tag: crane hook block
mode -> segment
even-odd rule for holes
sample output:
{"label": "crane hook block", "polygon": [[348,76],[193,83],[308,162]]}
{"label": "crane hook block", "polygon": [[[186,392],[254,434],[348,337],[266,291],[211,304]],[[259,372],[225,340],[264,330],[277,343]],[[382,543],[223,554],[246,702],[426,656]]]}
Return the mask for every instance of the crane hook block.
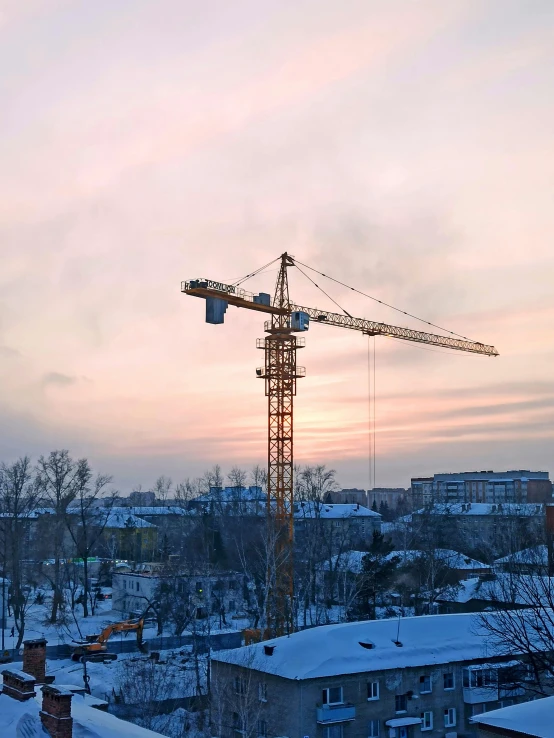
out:
{"label": "crane hook block", "polygon": [[213,297],[206,297],[206,322],[212,324],[224,324],[224,316],[228,306],[228,302],[222,299]]}
{"label": "crane hook block", "polygon": [[295,311],[291,313],[291,329],[298,332],[307,331],[309,328],[310,317],[309,314],[303,311]]}

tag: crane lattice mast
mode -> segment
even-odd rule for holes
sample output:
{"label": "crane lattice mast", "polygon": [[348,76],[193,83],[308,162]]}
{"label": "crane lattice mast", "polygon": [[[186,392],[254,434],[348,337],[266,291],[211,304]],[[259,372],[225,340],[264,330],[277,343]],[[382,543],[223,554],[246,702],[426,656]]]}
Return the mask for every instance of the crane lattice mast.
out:
{"label": "crane lattice mast", "polygon": [[206,299],[206,322],[222,324],[228,304],[270,314],[270,318],[265,324],[266,337],[257,340],[257,347],[264,350],[264,366],[256,370],[257,376],[265,380],[265,393],[268,398],[268,472],[267,495],[268,545],[268,589],[265,618],[266,634],[270,636],[287,634],[294,630],[294,576],[293,561],[294,519],[293,470],[293,399],[296,394],[296,380],[305,376],[305,370],[296,363],[296,350],[304,346],[304,339],[293,334],[308,330],[310,320],[320,324],[357,330],[367,335],[378,335],[488,356],[498,356],[497,350],[492,346],[466,339],[439,335],[297,305],[290,302],[287,269],[295,264],[293,257],[286,253],[280,256],[280,267],[273,299],[266,293],[254,295],[236,286],[201,278],[181,283],[181,292]]}

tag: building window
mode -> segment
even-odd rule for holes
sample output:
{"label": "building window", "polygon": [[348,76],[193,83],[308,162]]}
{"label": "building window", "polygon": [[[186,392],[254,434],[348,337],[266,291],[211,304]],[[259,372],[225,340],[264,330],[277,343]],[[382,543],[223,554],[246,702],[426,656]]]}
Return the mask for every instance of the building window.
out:
{"label": "building window", "polygon": [[228,605],[228,611],[230,612],[234,612],[235,610],[235,600],[229,600]]}
{"label": "building window", "polygon": [[343,738],[343,724],[336,724],[330,725],[325,727],[324,734],[324,738]]}
{"label": "building window", "polygon": [[447,673],[443,673],[443,684],[444,690],[450,690],[454,689],[454,674],[451,672]]}
{"label": "building window", "polygon": [[246,694],[246,683],[244,679],[240,677],[235,677],[234,683],[235,687],[235,692],[238,694],[242,695]]}
{"label": "building window", "polygon": [[405,712],[407,711],[407,697],[404,693],[403,695],[395,695],[395,709],[396,713]]}
{"label": "building window", "polygon": [[325,705],[343,704],[343,687],[331,687],[323,690],[322,697],[322,703]]}
{"label": "building window", "polygon": [[140,591],[140,584],[137,580],[136,585],[136,590],[139,591]]}
{"label": "building window", "polygon": [[127,581],[125,580],[123,580],[123,584],[125,589],[127,588]]}
{"label": "building window", "polygon": [[237,713],[233,711],[233,717],[232,724],[235,731],[241,734],[245,733],[245,722],[244,718]]}
{"label": "building window", "polygon": [[267,723],[265,720],[261,719],[257,721],[257,733],[259,737],[260,738],[267,738]]}
{"label": "building window", "polygon": [[259,683],[258,688],[258,696],[259,700],[263,702],[267,702],[267,684],[265,683]]}
{"label": "building window", "polygon": [[367,697],[368,701],[375,700],[379,700],[379,682],[377,681],[367,683]]}
{"label": "building window", "polygon": [[420,694],[424,694],[431,693],[432,690],[431,679],[430,675],[424,675],[420,677]]}
{"label": "building window", "polygon": [[426,711],[422,712],[420,716],[422,721],[421,726],[421,731],[433,730],[433,711]]}
{"label": "building window", "polygon": [[374,719],[369,721],[368,726],[368,738],[379,738],[380,734],[380,723],[378,719]]}
{"label": "building window", "polygon": [[447,708],[444,712],[444,727],[454,727],[456,724],[456,708]]}

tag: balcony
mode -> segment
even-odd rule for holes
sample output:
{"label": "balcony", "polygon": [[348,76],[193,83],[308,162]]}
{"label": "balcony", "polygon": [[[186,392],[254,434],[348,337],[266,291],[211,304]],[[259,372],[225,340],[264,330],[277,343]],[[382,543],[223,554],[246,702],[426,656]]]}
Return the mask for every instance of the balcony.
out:
{"label": "balcony", "polygon": [[338,704],[336,705],[325,705],[316,708],[317,712],[317,723],[325,725],[350,721],[354,720],[356,716],[356,706],[349,704]]}
{"label": "balcony", "polygon": [[465,704],[476,704],[496,701],[499,699],[498,688],[497,686],[485,686],[481,687],[463,687],[463,700]]}

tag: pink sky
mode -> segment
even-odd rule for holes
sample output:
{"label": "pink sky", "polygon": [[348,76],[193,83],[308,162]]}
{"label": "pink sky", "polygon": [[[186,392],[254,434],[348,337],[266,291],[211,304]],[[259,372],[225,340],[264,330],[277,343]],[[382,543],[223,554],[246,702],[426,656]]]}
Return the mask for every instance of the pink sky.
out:
{"label": "pink sky", "polygon": [[[401,308],[498,348],[500,359],[446,354],[383,339],[377,341],[377,485],[408,485],[410,476],[459,469],[550,468],[554,436],[554,252],[553,248],[554,8],[550,0],[517,1],[261,0],[190,2],[186,0],[9,0],[0,6],[0,235],[2,247],[0,306],[0,459],[67,446],[74,455],[86,455],[126,493],[137,483],[147,487],[162,473],[179,480],[219,463],[226,469],[265,462],[266,400],[254,370],[263,361],[254,339],[263,335],[263,316],[229,308],[224,326],[205,325],[203,302],[179,294],[180,280],[200,276],[232,281],[288,250],[302,261]],[[308,368],[296,401],[296,461],[334,466],[343,485],[367,487],[367,338],[356,333],[313,325],[299,360]],[[422,326],[331,284],[327,290],[352,314],[401,325]],[[291,273],[292,299],[302,304],[334,309],[299,273]],[[271,291],[277,273],[272,270],[247,284],[253,290]]]}

